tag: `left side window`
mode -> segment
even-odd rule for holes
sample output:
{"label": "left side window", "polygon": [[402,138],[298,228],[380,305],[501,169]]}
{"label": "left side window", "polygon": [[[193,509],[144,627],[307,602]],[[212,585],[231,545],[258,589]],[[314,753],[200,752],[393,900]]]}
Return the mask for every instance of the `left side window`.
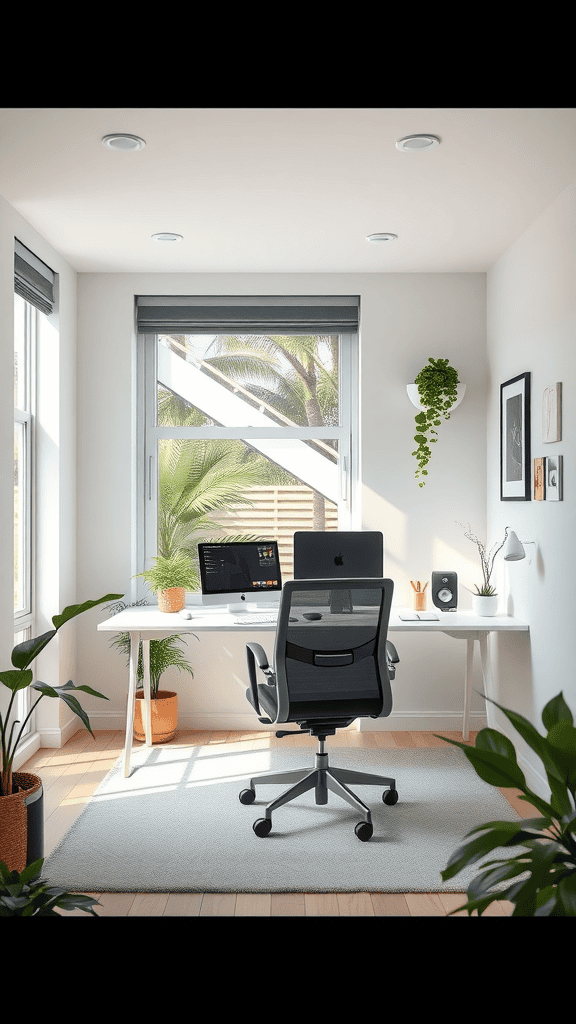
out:
{"label": "left side window", "polygon": [[[34,598],[33,575],[34,520],[33,437],[34,432],[35,362],[38,311],[34,306],[16,293],[14,299],[14,646],[33,636]],[[22,720],[28,712],[27,701],[29,692],[26,688],[17,695],[18,703],[15,716]],[[27,732],[32,727],[29,719]]]}

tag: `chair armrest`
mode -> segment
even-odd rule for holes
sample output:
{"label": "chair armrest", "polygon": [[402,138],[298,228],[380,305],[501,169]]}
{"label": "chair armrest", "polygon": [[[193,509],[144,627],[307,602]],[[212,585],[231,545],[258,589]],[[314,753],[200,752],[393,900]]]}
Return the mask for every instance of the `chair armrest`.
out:
{"label": "chair armrest", "polygon": [[266,653],[261,645],[255,642],[248,642],[246,646],[247,664],[250,687],[254,705],[259,715],[262,713],[259,705],[256,672],[256,664],[263,673],[270,676],[271,674]]}

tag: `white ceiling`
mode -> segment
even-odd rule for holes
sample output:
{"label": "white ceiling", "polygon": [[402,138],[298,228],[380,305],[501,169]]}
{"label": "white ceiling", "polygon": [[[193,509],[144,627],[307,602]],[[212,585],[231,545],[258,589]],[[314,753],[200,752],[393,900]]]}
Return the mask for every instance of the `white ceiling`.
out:
{"label": "white ceiling", "polygon": [[[576,176],[576,108],[0,108],[0,193],[78,272],[485,272]],[[101,145],[102,136],[115,132],[138,134],[148,143],[140,152],[114,152]],[[405,135],[424,132],[439,135],[442,144],[429,152],[403,153],[394,144]],[[155,243],[150,235],[162,231],[180,232],[183,242]],[[392,231],[399,239],[382,245],[367,242],[367,234]]]}

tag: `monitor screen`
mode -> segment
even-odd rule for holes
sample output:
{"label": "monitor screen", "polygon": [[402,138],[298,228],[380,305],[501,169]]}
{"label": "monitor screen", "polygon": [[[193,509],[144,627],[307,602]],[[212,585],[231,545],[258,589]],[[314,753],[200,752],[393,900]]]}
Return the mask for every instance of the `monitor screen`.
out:
{"label": "monitor screen", "polygon": [[383,534],[378,531],[333,531],[319,532],[297,531],[294,535],[294,579],[331,579],[348,578],[353,579],[374,577],[382,578],[384,571],[384,545]]}
{"label": "monitor screen", "polygon": [[278,546],[276,541],[257,541],[253,542],[215,542],[198,544],[199,562],[203,597],[244,594],[247,600],[260,600],[263,595],[281,591],[282,585]]}

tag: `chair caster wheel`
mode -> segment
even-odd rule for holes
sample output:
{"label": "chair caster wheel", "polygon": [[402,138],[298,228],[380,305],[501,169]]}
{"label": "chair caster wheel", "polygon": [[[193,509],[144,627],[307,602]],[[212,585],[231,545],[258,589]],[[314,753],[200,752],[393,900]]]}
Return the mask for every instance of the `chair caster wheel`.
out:
{"label": "chair caster wheel", "polygon": [[363,842],[369,841],[373,834],[373,827],[371,823],[365,822],[359,822],[355,827],[355,833],[359,840]]}
{"label": "chair caster wheel", "polygon": [[264,819],[257,819],[253,824],[253,830],[257,836],[262,838],[268,836],[272,828],[272,824],[271,819],[262,818]]}
{"label": "chair caster wheel", "polygon": [[385,791],[382,797],[384,803],[388,805],[395,805],[398,800],[398,792],[393,789]]}
{"label": "chair caster wheel", "polygon": [[255,790],[251,789],[246,789],[240,792],[239,797],[240,802],[245,805],[253,803],[255,799]]}

